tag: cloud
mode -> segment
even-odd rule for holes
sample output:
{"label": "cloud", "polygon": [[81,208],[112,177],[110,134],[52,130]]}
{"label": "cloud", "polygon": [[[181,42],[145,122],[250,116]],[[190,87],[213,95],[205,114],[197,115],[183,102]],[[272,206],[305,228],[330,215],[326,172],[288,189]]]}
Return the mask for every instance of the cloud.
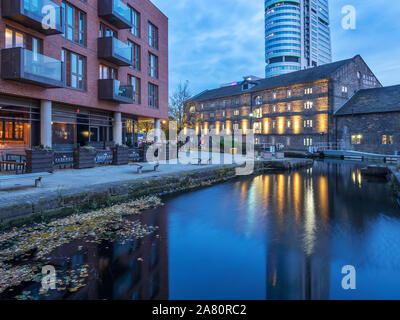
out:
{"label": "cloud", "polygon": [[[244,76],[249,75],[264,76],[265,68],[264,0],[153,0],[154,4],[158,6],[169,18],[170,62],[170,91],[174,90],[179,82],[189,80],[192,93],[198,93],[206,89],[217,87],[221,84],[239,80]],[[334,60],[349,58],[357,54],[361,54],[384,85],[400,83],[398,76],[400,65],[397,60],[400,55],[399,31],[400,27],[400,1],[380,0],[369,1],[361,0],[330,0],[333,54]],[[357,29],[349,31],[343,30],[341,26],[342,15],[341,10],[343,6],[348,4],[353,5],[357,11]]]}

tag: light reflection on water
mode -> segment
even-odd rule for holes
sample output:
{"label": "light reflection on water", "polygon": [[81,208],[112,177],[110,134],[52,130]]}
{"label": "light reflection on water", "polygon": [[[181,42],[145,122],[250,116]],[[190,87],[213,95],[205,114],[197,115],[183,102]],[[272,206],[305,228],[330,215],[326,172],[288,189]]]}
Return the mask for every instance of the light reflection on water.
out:
{"label": "light reflection on water", "polygon": [[[58,269],[66,269],[87,263],[91,269],[89,285],[76,293],[56,294],[46,298],[91,299],[371,299],[400,299],[400,210],[385,181],[369,181],[361,176],[360,165],[339,164],[335,162],[317,162],[312,168],[289,173],[268,174],[239,180],[180,195],[166,199],[166,206],[144,213],[140,218],[143,223],[160,226],[157,233],[138,242],[128,243],[89,244],[82,241],[59,248],[51,257]],[[344,265],[355,265],[357,272],[357,291],[344,291],[341,287],[342,275],[341,270]],[[29,290],[35,291],[35,285],[29,285]]]}

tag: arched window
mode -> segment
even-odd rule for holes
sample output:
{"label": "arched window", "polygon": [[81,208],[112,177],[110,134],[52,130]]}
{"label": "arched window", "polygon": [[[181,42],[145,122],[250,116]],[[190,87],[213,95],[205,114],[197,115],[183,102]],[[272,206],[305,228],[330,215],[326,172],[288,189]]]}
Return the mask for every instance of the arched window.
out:
{"label": "arched window", "polygon": [[256,98],[255,96],[255,105],[261,105],[262,103],[262,97],[261,96],[257,96]]}

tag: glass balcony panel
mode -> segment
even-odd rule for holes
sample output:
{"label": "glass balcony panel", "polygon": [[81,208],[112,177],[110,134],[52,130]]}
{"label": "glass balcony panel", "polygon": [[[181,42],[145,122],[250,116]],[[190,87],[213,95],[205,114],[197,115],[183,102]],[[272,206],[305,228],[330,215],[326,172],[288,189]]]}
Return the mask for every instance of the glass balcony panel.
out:
{"label": "glass balcony panel", "polygon": [[123,85],[119,82],[121,81],[114,81],[114,92],[115,96],[128,99],[132,99],[133,97],[133,87],[130,85]]}
{"label": "glass balcony panel", "polygon": [[36,76],[46,78],[56,81],[62,81],[62,62],[53,58],[42,55],[41,54],[24,49],[23,52],[24,58],[23,56],[24,66],[24,72]]}
{"label": "glass balcony panel", "polygon": [[115,53],[121,57],[127,60],[132,61],[132,48],[127,44],[121,41],[116,38],[113,38],[114,46]]}
{"label": "glass balcony panel", "polygon": [[52,14],[52,7],[54,10],[55,17],[54,15],[55,20],[54,22],[56,26],[61,27],[61,23],[62,19],[61,14],[61,7],[54,2],[50,0],[24,0],[24,10],[30,12],[39,17],[42,21],[47,15]]}
{"label": "glass balcony panel", "polygon": [[130,8],[120,0],[114,0],[113,3],[113,8],[114,12],[118,14],[125,19],[125,20],[130,21]]}

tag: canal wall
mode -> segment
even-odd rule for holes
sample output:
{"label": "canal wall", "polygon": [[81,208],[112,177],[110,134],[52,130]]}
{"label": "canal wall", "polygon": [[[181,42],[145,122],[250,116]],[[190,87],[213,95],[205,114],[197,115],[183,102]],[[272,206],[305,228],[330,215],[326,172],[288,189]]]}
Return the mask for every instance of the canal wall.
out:
{"label": "canal wall", "polygon": [[[159,173],[150,177],[128,181],[103,184],[94,184],[89,187],[85,187],[53,191],[44,191],[39,195],[27,196],[17,201],[4,202],[0,204],[0,230],[32,222],[43,221],[58,217],[62,217],[81,212],[85,212],[107,206],[128,201],[147,196],[161,196],[190,190],[228,181],[237,178],[236,172],[237,164],[215,167],[205,167],[200,170],[179,172],[181,173],[164,175]],[[269,161],[256,161],[253,175],[270,172],[296,169],[311,166],[314,161],[309,159],[284,159]]]}

